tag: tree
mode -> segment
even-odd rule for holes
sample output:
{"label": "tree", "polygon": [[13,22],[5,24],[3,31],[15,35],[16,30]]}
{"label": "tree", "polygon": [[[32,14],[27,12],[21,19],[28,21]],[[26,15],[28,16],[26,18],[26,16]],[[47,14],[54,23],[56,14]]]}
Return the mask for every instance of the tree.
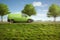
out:
{"label": "tree", "polygon": [[57,4],[52,4],[49,8],[48,15],[47,13],[48,17],[54,17],[54,23],[56,21],[56,17],[60,16],[60,6],[56,5]]}
{"label": "tree", "polygon": [[37,14],[36,13],[35,7],[31,4],[26,4],[23,10],[22,9],[22,13],[29,15],[29,16]]}
{"label": "tree", "polygon": [[6,4],[0,3],[0,10],[1,22],[3,22],[3,16],[10,13],[8,9],[8,6]]}

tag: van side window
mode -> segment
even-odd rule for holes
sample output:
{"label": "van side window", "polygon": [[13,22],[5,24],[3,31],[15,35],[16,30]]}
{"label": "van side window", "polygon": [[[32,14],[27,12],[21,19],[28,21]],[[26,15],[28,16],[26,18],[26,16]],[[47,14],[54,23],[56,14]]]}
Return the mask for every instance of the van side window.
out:
{"label": "van side window", "polygon": [[22,17],[27,17],[27,15],[26,14],[22,14]]}

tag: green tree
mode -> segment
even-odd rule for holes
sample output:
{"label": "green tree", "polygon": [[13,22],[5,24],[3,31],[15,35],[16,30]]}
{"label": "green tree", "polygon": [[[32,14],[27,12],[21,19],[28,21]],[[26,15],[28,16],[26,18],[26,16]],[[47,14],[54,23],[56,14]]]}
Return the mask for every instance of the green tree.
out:
{"label": "green tree", "polygon": [[47,12],[48,17],[54,17],[54,23],[56,21],[56,17],[60,16],[60,6],[56,5],[57,4],[52,4],[49,8],[48,14]]}
{"label": "green tree", "polygon": [[6,4],[0,3],[0,10],[1,22],[3,22],[3,16],[10,13],[8,9],[8,6]]}
{"label": "green tree", "polygon": [[29,16],[37,14],[36,13],[35,7],[31,4],[26,4],[23,10],[22,9],[22,13],[29,15]]}

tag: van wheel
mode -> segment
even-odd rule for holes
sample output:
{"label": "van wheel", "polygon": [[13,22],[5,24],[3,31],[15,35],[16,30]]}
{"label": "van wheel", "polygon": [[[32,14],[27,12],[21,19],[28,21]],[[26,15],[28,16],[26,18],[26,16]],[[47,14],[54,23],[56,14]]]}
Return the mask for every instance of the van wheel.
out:
{"label": "van wheel", "polygon": [[14,23],[14,21],[12,20],[9,21],[12,23]]}
{"label": "van wheel", "polygon": [[12,19],[8,20],[8,22],[14,23],[14,21],[15,20]]}
{"label": "van wheel", "polygon": [[8,21],[9,22],[10,22],[9,18]]}
{"label": "van wheel", "polygon": [[29,20],[26,22],[30,23],[34,21],[32,19],[27,19]]}

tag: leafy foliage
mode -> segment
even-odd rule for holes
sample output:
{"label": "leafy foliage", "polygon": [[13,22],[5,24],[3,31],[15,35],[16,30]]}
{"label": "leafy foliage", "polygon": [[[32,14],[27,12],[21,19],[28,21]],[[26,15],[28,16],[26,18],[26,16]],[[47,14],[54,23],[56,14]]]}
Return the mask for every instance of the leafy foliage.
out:
{"label": "leafy foliage", "polygon": [[60,16],[59,13],[60,15],[59,11],[60,13],[60,9],[58,5],[54,4],[53,3],[49,9],[48,17],[49,16],[55,17]]}
{"label": "leafy foliage", "polygon": [[7,5],[3,4],[0,4],[0,15],[2,16],[8,14],[9,12]]}
{"label": "leafy foliage", "polygon": [[36,13],[35,7],[31,4],[26,4],[23,10],[22,9],[22,13],[29,15],[29,16],[37,14]]}

